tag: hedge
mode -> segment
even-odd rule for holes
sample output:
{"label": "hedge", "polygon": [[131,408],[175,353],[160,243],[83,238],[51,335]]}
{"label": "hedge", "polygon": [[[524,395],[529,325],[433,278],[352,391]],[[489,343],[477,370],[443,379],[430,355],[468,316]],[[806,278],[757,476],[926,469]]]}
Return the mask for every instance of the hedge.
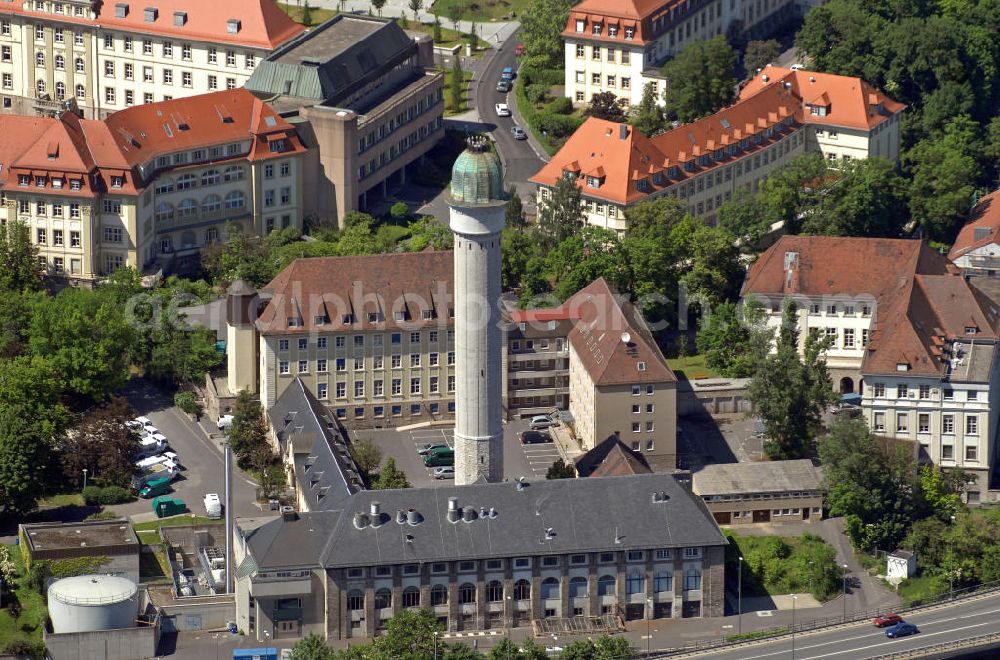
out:
{"label": "hedge", "polygon": [[100,486],[88,486],[83,491],[83,498],[86,505],[111,505],[134,501],[135,495],[128,489],[116,486],[98,487]]}

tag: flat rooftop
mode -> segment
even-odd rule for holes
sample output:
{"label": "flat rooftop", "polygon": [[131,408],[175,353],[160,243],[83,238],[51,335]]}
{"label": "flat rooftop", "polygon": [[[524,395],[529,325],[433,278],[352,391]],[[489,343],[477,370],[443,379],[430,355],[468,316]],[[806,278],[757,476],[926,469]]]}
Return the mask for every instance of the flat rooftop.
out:
{"label": "flat rooftop", "polygon": [[693,492],[699,496],[806,491],[819,490],[821,483],[821,471],[807,459],[796,460],[744,463],[707,464],[703,469],[693,474]]}
{"label": "flat rooftop", "polygon": [[45,523],[20,525],[21,531],[27,540],[29,548],[32,552],[45,551],[60,551],[129,546],[134,546],[138,552],[139,543],[130,522],[125,519],[103,521],[93,521],[77,523]]}
{"label": "flat rooftop", "polygon": [[307,37],[292,43],[287,50],[282,49],[272,61],[289,64],[300,64],[305,61],[327,62],[351,46],[363,41],[385,26],[386,21],[372,18],[344,14],[341,18],[320,30],[316,30]]}

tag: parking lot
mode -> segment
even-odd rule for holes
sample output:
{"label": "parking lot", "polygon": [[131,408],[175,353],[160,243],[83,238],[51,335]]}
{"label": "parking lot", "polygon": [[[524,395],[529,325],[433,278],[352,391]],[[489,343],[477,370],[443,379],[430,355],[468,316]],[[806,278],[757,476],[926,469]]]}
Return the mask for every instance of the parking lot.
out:
{"label": "parking lot", "polygon": [[[397,468],[403,470],[412,486],[428,486],[450,484],[451,480],[439,480],[432,478],[433,468],[425,467],[418,450],[428,444],[445,444],[454,447],[453,427],[437,426],[402,431],[386,429],[354,430],[350,433],[355,441],[368,437],[382,450],[385,457],[394,457]],[[528,429],[529,420],[519,420],[504,424],[504,475],[506,479],[526,478],[531,479],[543,479],[548,469],[559,456],[553,443],[521,445],[519,433]]]}

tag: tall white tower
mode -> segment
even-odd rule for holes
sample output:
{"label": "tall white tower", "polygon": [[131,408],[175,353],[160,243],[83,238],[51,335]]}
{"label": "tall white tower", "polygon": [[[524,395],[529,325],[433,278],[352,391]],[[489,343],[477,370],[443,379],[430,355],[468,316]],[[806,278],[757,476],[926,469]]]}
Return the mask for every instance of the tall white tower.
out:
{"label": "tall white tower", "polygon": [[450,227],[454,234],[454,274],[456,375],[455,482],[461,485],[483,480],[493,482],[503,480],[503,432],[501,418],[501,338],[499,303],[501,291],[501,232],[505,224],[505,197],[501,164],[496,154],[488,150],[485,138],[472,138],[453,166],[449,203],[450,209]]}

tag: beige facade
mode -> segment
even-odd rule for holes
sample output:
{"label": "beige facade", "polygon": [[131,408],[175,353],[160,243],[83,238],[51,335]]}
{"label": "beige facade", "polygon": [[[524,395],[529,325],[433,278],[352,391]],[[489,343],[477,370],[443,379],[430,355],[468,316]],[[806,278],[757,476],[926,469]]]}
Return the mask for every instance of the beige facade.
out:
{"label": "beige facade", "polygon": [[653,468],[676,467],[676,381],[650,382],[638,382],[630,384],[596,385],[572,344],[570,350],[569,387],[570,411],[573,417],[574,431],[584,450],[589,450],[610,436],[617,435],[633,452],[641,453]]}
{"label": "beige facade", "polygon": [[[569,345],[567,339],[571,321],[558,317],[537,322],[515,321],[506,324],[502,350],[505,385],[503,403],[505,418],[511,419],[549,413],[556,409],[565,411],[569,405]],[[514,313],[518,319],[525,313]],[[547,310],[536,310],[540,314],[545,314]]]}

